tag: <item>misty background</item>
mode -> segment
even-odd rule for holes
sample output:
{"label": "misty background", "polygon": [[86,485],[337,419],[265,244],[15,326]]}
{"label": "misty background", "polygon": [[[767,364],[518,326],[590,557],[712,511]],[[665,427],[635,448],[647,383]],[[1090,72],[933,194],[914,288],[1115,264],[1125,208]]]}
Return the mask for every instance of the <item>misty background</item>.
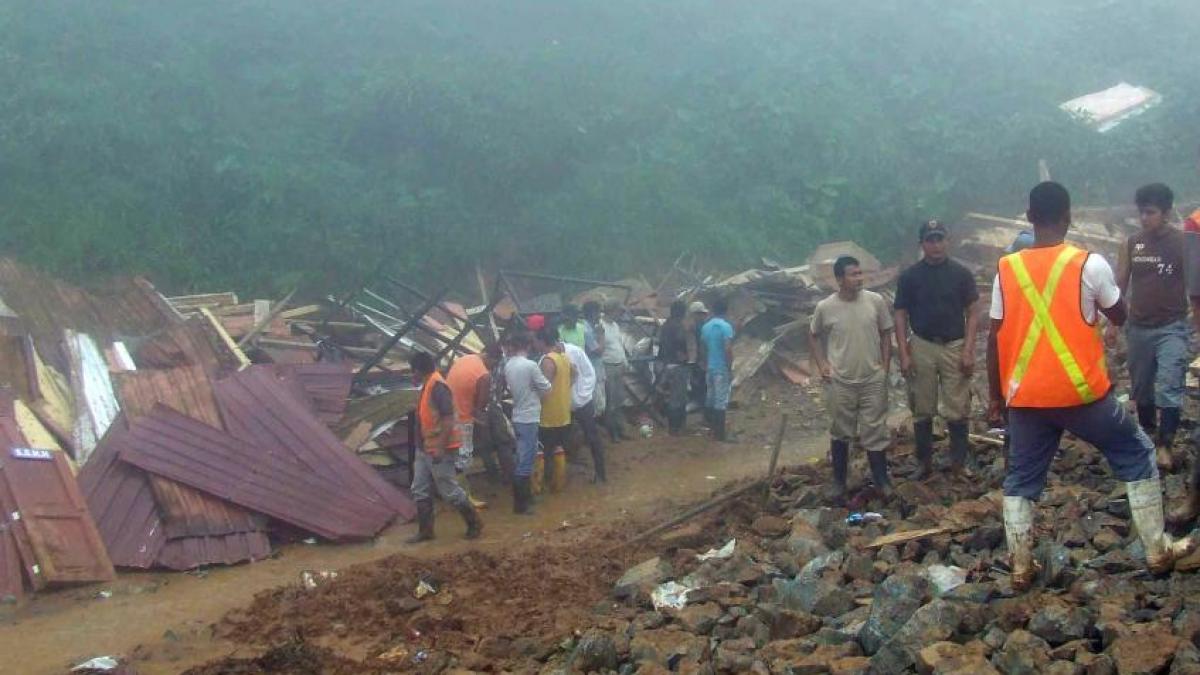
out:
{"label": "misty background", "polygon": [[[685,249],[716,269],[740,270],[764,255],[795,265],[823,241],[853,238],[888,260],[915,246],[915,226],[926,217],[953,220],[966,209],[1016,214],[1043,158],[1080,204],[1128,203],[1137,185],[1162,180],[1182,198],[1200,196],[1197,131],[1200,127],[1200,2],[1188,0],[879,0],[634,1],[630,0],[134,2],[2,2],[0,11],[0,250],[76,280],[126,273],[148,274],[166,293],[233,290],[276,295],[300,280],[331,291],[351,285],[383,260],[393,273],[428,287],[444,282],[471,289],[475,264],[614,279],[668,265]],[[1103,135],[1067,117],[1057,104],[1124,81],[1162,93],[1163,104]]]}

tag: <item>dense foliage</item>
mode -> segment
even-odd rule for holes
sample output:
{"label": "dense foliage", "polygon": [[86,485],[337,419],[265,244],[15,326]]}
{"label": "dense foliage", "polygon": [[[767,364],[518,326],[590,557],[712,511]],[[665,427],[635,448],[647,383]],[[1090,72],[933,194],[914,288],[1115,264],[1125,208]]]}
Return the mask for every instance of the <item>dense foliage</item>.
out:
{"label": "dense foliage", "polygon": [[[1200,110],[1200,54],[1186,29],[1200,24],[1200,4],[1190,0],[872,0],[696,0],[510,0],[99,2],[0,3],[0,199],[0,249],[76,278],[119,272],[147,273],[170,292],[224,289],[274,294],[304,275],[313,285],[340,286],[383,261],[403,276],[428,281],[461,279],[474,262],[613,278],[668,261],[687,249],[724,268],[743,266],[763,255],[795,262],[824,240],[854,237],[886,257],[909,245],[916,220],[984,207],[1012,213],[1035,178],[1039,157],[1085,202],[1124,201],[1140,182],[1166,179],[1185,195],[1198,193],[1195,132]],[[1098,135],[1059,112],[1058,102],[1123,81],[1154,87],[1166,103],[1109,134]]]}

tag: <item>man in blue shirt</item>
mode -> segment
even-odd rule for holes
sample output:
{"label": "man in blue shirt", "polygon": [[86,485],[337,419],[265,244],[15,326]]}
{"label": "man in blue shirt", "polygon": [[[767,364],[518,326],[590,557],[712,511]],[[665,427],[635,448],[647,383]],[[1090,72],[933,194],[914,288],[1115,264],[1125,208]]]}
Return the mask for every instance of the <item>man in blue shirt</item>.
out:
{"label": "man in blue shirt", "polygon": [[727,441],[726,416],[731,390],[731,374],[733,362],[732,343],[735,331],[726,317],[728,306],[727,299],[718,298],[712,305],[712,317],[703,325],[700,338],[701,362],[706,372],[706,383],[707,391],[705,413],[716,439],[720,441]]}

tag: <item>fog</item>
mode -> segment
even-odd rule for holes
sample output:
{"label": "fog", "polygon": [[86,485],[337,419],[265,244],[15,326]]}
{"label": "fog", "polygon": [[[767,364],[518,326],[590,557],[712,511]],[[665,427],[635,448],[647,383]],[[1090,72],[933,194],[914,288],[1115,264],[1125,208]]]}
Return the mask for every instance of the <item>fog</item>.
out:
{"label": "fog", "polygon": [[[853,238],[888,260],[910,247],[916,222],[934,216],[951,222],[970,209],[1016,214],[1042,160],[1081,204],[1126,203],[1142,182],[1167,181],[1182,199],[1200,199],[1200,52],[1190,31],[1200,23],[1196,0],[780,0],[687,2],[626,0],[350,2],[4,2],[0,18],[0,250],[74,279],[143,272],[169,292],[232,290],[274,294],[301,280],[332,290],[382,265],[410,279],[471,287],[475,264],[612,278],[662,267],[687,250],[715,269],[740,269],[764,256],[798,262],[822,241]],[[1123,82],[1149,87],[1163,96],[1161,104],[1102,135],[1059,109],[1059,103]]]}

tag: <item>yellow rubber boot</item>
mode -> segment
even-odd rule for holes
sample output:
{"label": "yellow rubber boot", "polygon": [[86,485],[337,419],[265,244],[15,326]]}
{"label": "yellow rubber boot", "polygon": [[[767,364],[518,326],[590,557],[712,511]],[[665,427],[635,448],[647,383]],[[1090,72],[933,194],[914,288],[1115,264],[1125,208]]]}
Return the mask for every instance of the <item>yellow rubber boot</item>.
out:
{"label": "yellow rubber boot", "polygon": [[565,450],[559,447],[554,450],[552,461],[553,461],[553,473],[550,483],[550,490],[554,493],[559,493],[566,487],[567,479],[567,459]]}
{"label": "yellow rubber boot", "polygon": [[539,450],[535,456],[531,481],[531,493],[534,495],[540,495],[543,491],[543,486],[545,474],[545,461],[543,451]]}

